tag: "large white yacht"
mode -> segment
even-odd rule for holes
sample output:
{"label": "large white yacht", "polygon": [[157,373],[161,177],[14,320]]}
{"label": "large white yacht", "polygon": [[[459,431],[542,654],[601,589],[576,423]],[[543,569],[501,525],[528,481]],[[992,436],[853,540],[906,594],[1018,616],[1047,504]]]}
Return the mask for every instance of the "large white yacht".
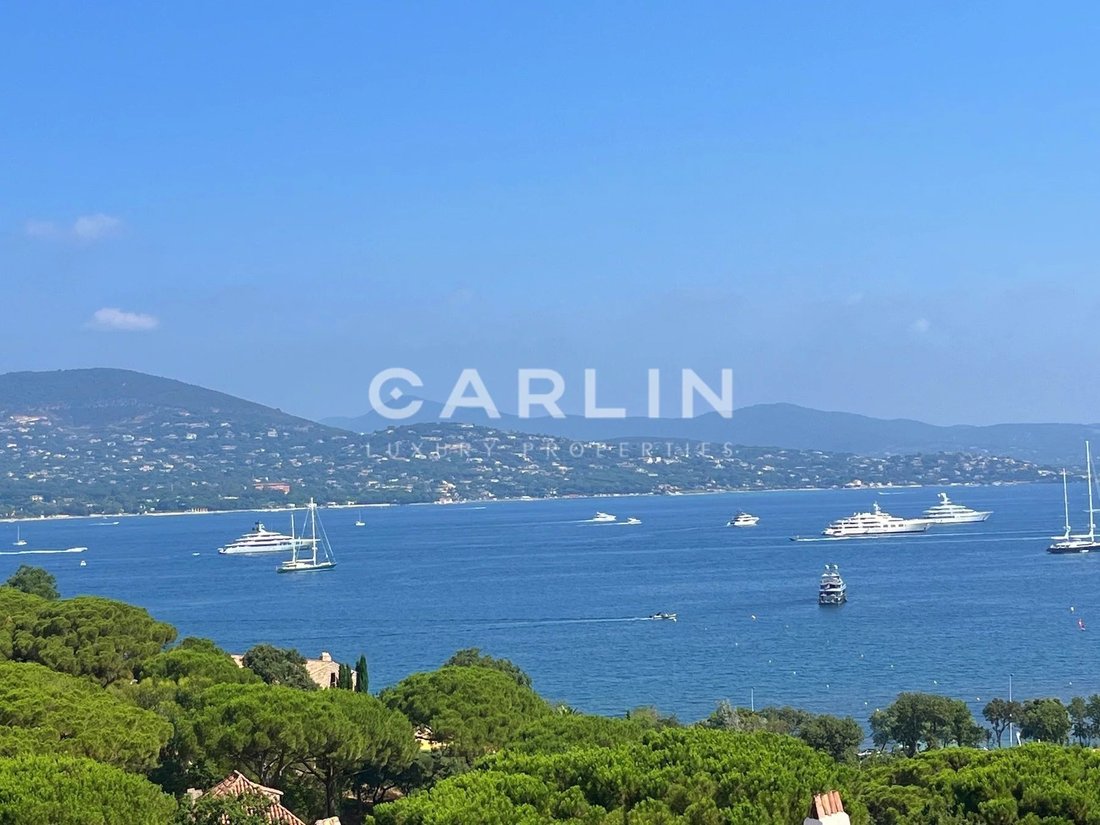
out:
{"label": "large white yacht", "polygon": [[939,503],[926,510],[921,519],[934,524],[957,524],[983,522],[988,519],[993,511],[978,511],[965,506],[951,502],[946,493],[939,492]]}
{"label": "large white yacht", "polygon": [[928,521],[921,519],[906,519],[890,515],[882,511],[877,502],[873,504],[872,512],[859,512],[833,522],[823,531],[823,535],[829,537],[853,537],[917,533],[926,531],[930,525]]}
{"label": "large white yacht", "polygon": [[267,529],[262,522],[257,521],[251,530],[234,541],[218,549],[218,554],[250,554],[284,552],[289,552],[309,546],[309,540],[303,537],[294,537],[293,518],[292,514],[291,529],[292,534],[288,535]]}

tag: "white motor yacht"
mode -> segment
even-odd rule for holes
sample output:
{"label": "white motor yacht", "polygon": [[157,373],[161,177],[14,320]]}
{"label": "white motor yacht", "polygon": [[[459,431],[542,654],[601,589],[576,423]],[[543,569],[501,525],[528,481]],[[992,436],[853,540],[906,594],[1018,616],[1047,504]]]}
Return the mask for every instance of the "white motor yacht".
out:
{"label": "white motor yacht", "polygon": [[820,579],[819,590],[819,605],[839,605],[846,602],[846,585],[839,573],[838,566],[826,564],[825,569]]}
{"label": "white motor yacht", "polygon": [[284,552],[290,552],[296,549],[307,547],[309,543],[307,539],[294,537],[293,519],[292,515],[291,528],[291,534],[287,535],[267,529],[262,522],[257,521],[251,530],[234,541],[218,549],[218,553],[223,555],[238,554],[250,554]]}
{"label": "white motor yacht", "polygon": [[822,532],[825,537],[845,537],[878,536],[919,533],[926,531],[930,525],[928,521],[921,519],[905,519],[883,512],[876,501],[870,512],[859,512],[833,522]]}
{"label": "white motor yacht", "polygon": [[945,492],[939,492],[939,503],[925,511],[921,518],[933,524],[958,524],[982,522],[988,519],[993,511],[978,511],[951,501]]}

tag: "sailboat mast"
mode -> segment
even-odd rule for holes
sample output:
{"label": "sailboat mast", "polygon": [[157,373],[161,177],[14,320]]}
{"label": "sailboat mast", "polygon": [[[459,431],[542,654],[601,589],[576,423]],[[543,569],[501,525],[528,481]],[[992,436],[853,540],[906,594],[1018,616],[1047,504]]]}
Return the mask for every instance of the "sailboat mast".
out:
{"label": "sailboat mast", "polygon": [[316,565],[317,561],[317,548],[316,511],[316,505],[313,499],[311,497],[310,502],[311,528],[312,558],[313,565]]}
{"label": "sailboat mast", "polygon": [[1088,492],[1089,504],[1089,537],[1090,541],[1094,541],[1095,537],[1094,509],[1093,498],[1092,472],[1090,446],[1089,441],[1086,440],[1086,453]]}
{"label": "sailboat mast", "polygon": [[1067,472],[1064,467],[1062,472],[1063,478],[1064,498],[1065,518],[1065,537],[1068,538],[1070,534],[1070,527],[1068,501],[1068,491]]}
{"label": "sailboat mast", "polygon": [[291,563],[297,560],[298,541],[296,535],[294,512],[292,508],[291,513],[291,548],[292,552],[291,557]]}

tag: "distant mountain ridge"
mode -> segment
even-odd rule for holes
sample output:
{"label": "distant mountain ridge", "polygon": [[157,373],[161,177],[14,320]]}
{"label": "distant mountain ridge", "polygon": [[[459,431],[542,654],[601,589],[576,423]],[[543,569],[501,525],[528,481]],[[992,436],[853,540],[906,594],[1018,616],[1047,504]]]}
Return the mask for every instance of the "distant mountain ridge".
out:
{"label": "distant mountain ridge", "polygon": [[76,427],[111,425],[171,411],[193,416],[223,417],[232,420],[237,426],[278,425],[300,430],[328,430],[326,426],[224,393],[175,380],[129,370],[109,368],[90,368],[44,372],[16,372],[0,374],[0,416],[45,414],[57,423]]}
{"label": "distant mountain ridge", "polygon": [[[949,452],[871,456],[815,449],[733,446],[729,422],[712,415],[690,422],[666,421],[667,433],[638,439],[527,435],[504,430],[520,421],[514,417],[491,427],[461,422],[393,424],[366,436],[292,416],[275,409],[182,382],[124,370],[94,369],[0,375],[0,516],[265,508],[301,504],[312,497],[324,502],[387,503],[446,502],[507,498],[780,489],[1014,483],[1056,479],[1057,469],[1009,457]],[[712,426],[712,431],[696,435],[684,432],[684,424]],[[543,433],[558,421],[540,419],[528,423]]]}
{"label": "distant mountain ridge", "polygon": [[[559,419],[544,417],[528,419],[507,415],[491,421],[479,410],[458,410],[452,420],[519,432],[586,440],[603,440],[638,437],[684,439],[751,446],[852,453],[873,456],[935,452],[962,452],[1004,456],[1040,463],[1083,467],[1083,442],[1087,439],[1100,440],[1100,424],[1016,424],[940,426],[909,419],[879,419],[854,413],[822,411],[786,403],[756,404],[735,410],[731,420],[712,412],[692,419],[652,419],[637,417],[621,419],[585,419],[577,415]],[[437,422],[443,406],[437,402],[426,401],[416,416],[401,422],[391,421],[374,412],[353,418],[325,418],[321,423],[355,432],[369,432],[398,424]]]}
{"label": "distant mountain ridge", "polygon": [[[1083,443],[1087,438],[1100,443],[1100,424],[1017,424],[940,426],[907,419],[879,419],[853,413],[820,411],[791,404],[758,404],[735,410],[732,420],[711,413],[691,419],[585,419],[581,417],[523,419],[510,414],[491,421],[479,410],[458,409],[451,423],[467,423],[501,430],[585,441],[633,438],[675,439],[875,456],[943,452],[958,452],[1003,456],[1049,465],[1083,466]],[[372,412],[356,418],[327,418],[318,423],[224,393],[170,379],[122,369],[97,368],[46,372],[15,372],[0,375],[0,416],[46,414],[56,423],[74,427],[95,427],[176,416],[227,420],[243,431],[273,428],[321,437],[339,430],[368,433],[398,426],[439,422],[443,404],[426,399],[416,417],[396,422]]]}

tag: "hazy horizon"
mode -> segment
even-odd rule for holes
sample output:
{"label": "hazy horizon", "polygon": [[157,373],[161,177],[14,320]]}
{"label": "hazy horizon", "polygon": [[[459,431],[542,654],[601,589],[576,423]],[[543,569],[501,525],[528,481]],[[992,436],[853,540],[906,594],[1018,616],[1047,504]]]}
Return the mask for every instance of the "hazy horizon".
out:
{"label": "hazy horizon", "polygon": [[502,410],[515,410],[515,371],[524,366],[556,369],[570,381],[565,410],[579,411],[582,369],[600,370],[600,403],[643,411],[646,368],[693,369],[713,384],[720,368],[733,369],[735,407],[772,402],[939,424],[1092,422],[1100,405],[1092,343],[1100,296],[1100,241],[1090,223],[1100,204],[1094,42],[1100,7],[1076,2],[1040,13],[1026,3],[920,7],[694,4],[688,7],[614,9],[568,3],[551,6],[341,5],[305,11],[266,6],[8,6],[1,10],[4,128],[0,130],[0,265],[8,299],[0,336],[0,372],[111,365],[176,378],[316,419],[365,413],[370,376],[387,367],[410,367],[425,379],[424,395],[443,400],[462,367],[479,368]]}

